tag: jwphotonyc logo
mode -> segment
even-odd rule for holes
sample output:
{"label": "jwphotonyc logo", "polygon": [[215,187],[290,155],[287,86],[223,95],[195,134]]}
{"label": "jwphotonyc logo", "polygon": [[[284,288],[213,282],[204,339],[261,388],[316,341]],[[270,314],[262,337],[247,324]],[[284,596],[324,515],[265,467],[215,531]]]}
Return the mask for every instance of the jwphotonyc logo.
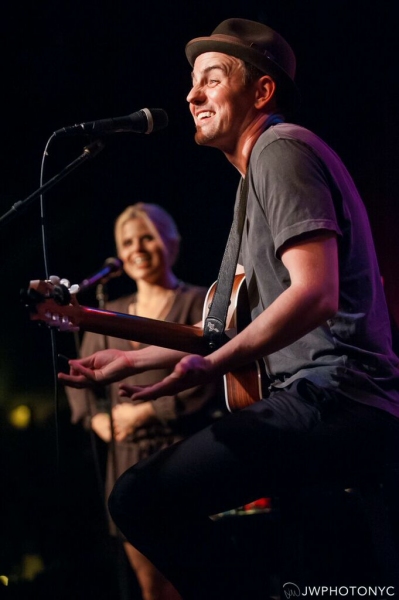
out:
{"label": "jwphotonyc logo", "polygon": [[296,598],[313,597],[340,598],[377,598],[381,600],[389,599],[395,596],[395,586],[306,586],[300,589],[298,585],[292,582],[285,582],[282,587],[284,596],[287,600],[291,600]]}

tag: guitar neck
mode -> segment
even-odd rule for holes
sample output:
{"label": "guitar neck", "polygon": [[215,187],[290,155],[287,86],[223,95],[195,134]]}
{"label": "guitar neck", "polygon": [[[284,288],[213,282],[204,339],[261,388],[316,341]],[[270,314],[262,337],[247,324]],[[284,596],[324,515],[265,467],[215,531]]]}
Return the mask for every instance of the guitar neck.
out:
{"label": "guitar neck", "polygon": [[[60,299],[54,293],[55,286],[48,280],[33,280],[24,298],[26,305],[30,310],[30,320],[42,322],[61,331],[74,331],[78,328],[84,331],[135,341],[142,343],[204,356],[211,352],[202,328],[193,326],[163,321],[78,305],[76,300],[69,298],[70,304],[58,303],[54,298]],[[262,360],[225,376],[225,384],[226,400],[229,410],[234,411],[249,405],[267,395],[262,388],[264,370]],[[244,275],[236,275],[230,304],[226,321],[228,328],[220,341],[222,345],[250,322],[250,315]],[[215,290],[215,283],[208,292],[204,307],[209,307]]]}
{"label": "guitar neck", "polygon": [[82,306],[74,310],[74,322],[84,330],[92,332],[135,341],[142,343],[198,354],[205,356],[210,351],[201,328],[193,326],[179,324],[103,310]]}

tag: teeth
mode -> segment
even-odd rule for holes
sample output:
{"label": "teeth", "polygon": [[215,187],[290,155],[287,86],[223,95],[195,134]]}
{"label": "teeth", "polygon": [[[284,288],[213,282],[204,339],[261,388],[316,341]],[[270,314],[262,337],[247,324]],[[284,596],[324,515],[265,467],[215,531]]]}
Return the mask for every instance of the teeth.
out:
{"label": "teeth", "polygon": [[136,259],[135,257],[134,263],[137,264],[142,264],[144,262],[148,261],[148,258],[144,257],[137,257]]}
{"label": "teeth", "polygon": [[201,112],[198,116],[199,121],[200,120],[211,117],[212,115],[213,114],[209,111],[205,112]]}

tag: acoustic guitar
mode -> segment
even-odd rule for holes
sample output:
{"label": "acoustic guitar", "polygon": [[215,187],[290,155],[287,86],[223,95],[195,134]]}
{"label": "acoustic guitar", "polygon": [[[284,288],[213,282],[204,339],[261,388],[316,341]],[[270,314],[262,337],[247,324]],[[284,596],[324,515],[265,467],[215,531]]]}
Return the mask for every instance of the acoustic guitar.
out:
{"label": "acoustic guitar", "polygon": [[[28,307],[31,320],[42,322],[63,332],[82,330],[115,337],[206,356],[211,350],[201,328],[193,326],[179,324],[83,306],[78,303],[76,295],[70,294],[67,287],[53,283],[49,280],[32,280],[27,291],[23,295],[24,304]],[[225,375],[224,382],[226,404],[229,411],[233,412],[258,401],[266,395],[266,375],[262,360],[254,362]],[[247,326],[250,320],[249,304],[244,274],[235,276],[226,323],[226,341]],[[216,282],[209,289],[204,303],[203,318],[204,322],[215,291]]]}

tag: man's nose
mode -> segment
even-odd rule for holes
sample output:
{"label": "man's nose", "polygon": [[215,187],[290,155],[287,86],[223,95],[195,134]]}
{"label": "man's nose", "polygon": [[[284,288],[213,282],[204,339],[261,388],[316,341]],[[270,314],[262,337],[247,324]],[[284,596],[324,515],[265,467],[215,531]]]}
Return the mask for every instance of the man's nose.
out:
{"label": "man's nose", "polygon": [[197,85],[193,85],[193,86],[190,91],[186,98],[187,102],[194,104],[198,104],[204,101],[205,97],[204,93],[203,88]]}

